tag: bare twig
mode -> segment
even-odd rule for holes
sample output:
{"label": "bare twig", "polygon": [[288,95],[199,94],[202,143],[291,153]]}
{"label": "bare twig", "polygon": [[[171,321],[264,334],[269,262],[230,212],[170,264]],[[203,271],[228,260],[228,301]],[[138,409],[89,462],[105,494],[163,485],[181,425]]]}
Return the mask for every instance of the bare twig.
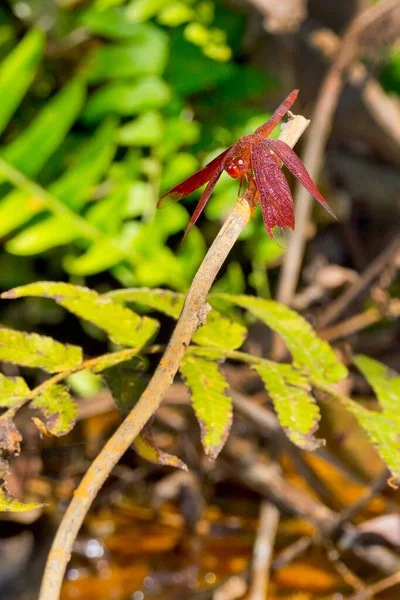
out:
{"label": "bare twig", "polygon": [[[356,55],[359,37],[363,31],[373,23],[387,15],[391,11],[399,6],[400,0],[385,0],[373,5],[357,16],[349,27],[342,40],[336,59],[330,68],[321,88],[315,107],[304,154],[303,161],[313,180],[317,180],[320,171],[326,143],[335,110],[345,78],[345,71]],[[299,185],[296,189],[296,229],[284,262],[277,297],[278,301],[289,304],[296,288],[305,247],[305,234],[311,211],[311,198],[306,189]]]}
{"label": "bare twig", "polygon": [[272,554],[279,520],[279,511],[274,505],[264,499],[261,504],[259,523],[254,547],[252,567],[252,577],[249,600],[263,600],[267,597],[268,588],[269,574]]}
{"label": "bare twig", "polygon": [[[207,295],[212,284],[230,251],[244,227],[250,219],[255,207],[253,200],[254,190],[249,188],[233,209],[208,252],[195,277],[190,288],[179,320],[165,352],[152,378],[137,404],[108,442],[88,470],[77,489],[57,532],[48,559],[42,584],[39,600],[56,600],[59,596],[66,566],[70,558],[73,544],[80,527],[96,495],[115,465],[160,405],[166,391],[171,384],[186,350],[197,328],[205,321],[209,308],[206,302]],[[294,118],[284,127],[281,135],[285,142],[293,146],[307,127],[309,121],[299,116]]]}
{"label": "bare twig", "polygon": [[400,585],[400,572],[398,572],[383,579],[352,595],[346,600],[369,600],[375,597],[375,595],[388,589],[396,585]]}
{"label": "bare twig", "polygon": [[325,312],[317,321],[317,329],[325,328],[329,324],[343,314],[343,313],[352,301],[361,294],[382,271],[389,261],[400,252],[400,235],[396,235],[392,241],[375,260],[371,263],[360,277],[340,296],[336,300],[330,304],[329,308]]}

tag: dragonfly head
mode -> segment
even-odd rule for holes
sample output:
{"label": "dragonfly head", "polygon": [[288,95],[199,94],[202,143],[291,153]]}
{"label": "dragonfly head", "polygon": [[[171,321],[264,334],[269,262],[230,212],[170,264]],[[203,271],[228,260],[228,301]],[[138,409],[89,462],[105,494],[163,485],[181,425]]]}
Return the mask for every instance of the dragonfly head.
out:
{"label": "dragonfly head", "polygon": [[242,158],[231,158],[227,163],[224,168],[228,175],[233,178],[237,178],[242,177],[246,175],[249,168],[247,161]]}

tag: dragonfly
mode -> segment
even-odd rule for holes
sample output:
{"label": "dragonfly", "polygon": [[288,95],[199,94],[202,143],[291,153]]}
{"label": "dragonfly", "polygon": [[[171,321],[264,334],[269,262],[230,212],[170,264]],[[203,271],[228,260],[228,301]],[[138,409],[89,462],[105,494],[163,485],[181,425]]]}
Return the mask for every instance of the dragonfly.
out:
{"label": "dragonfly", "polygon": [[254,189],[254,197],[258,193],[261,206],[263,220],[268,234],[281,247],[287,247],[295,227],[295,212],[290,187],[281,169],[283,163],[287,168],[317,201],[335,218],[334,213],[312,180],[305,166],[289,145],[279,139],[268,139],[270,134],[290,109],[297,97],[299,89],[292,91],[280,105],[267,122],[262,125],[252,134],[243,136],[237,142],[221,153],[204,167],[165,193],[157,203],[158,208],[180,200],[204,185],[207,184],[185,231],[184,239],[197,221],[210,197],[217,182],[224,171],[231,177],[240,180],[239,194],[244,182]]}

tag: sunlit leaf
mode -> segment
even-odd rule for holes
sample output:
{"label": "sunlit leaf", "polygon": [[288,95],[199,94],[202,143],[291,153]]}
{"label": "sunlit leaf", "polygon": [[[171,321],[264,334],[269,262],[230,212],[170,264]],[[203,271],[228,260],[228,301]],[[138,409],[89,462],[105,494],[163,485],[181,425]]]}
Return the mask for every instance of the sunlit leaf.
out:
{"label": "sunlit leaf", "polygon": [[123,82],[119,83],[115,82],[107,84],[102,87],[92,94],[83,112],[83,119],[89,123],[97,122],[112,114],[124,116],[129,116],[160,108],[166,105],[170,98],[170,90],[166,83],[160,78],[156,76],[141,77],[138,81],[129,83]]}
{"label": "sunlit leaf", "polygon": [[187,465],[181,461],[178,457],[163,451],[157,446],[152,435],[151,424],[146,424],[141,433],[134,439],[133,446],[140,457],[152,463],[179,468],[186,471],[188,470]]}
{"label": "sunlit leaf", "polygon": [[207,316],[206,323],[199,328],[193,337],[193,342],[202,345],[230,349],[237,349],[242,345],[247,335],[247,329],[240,324],[222,315],[215,310],[211,310]]}
{"label": "sunlit leaf", "polygon": [[147,317],[140,317],[128,308],[124,307],[108,298],[100,296],[94,291],[86,288],[65,283],[43,282],[38,282],[16,288],[3,294],[2,297],[11,299],[29,296],[35,296],[52,298],[59,304],[79,317],[87,320],[107,332],[111,340],[116,343],[139,348],[144,344],[154,335],[158,328],[158,323],[154,320]]}
{"label": "sunlit leaf", "polygon": [[155,112],[149,112],[137,117],[138,118],[133,121],[126,123],[119,129],[117,138],[120,145],[129,146],[141,146],[145,147],[155,145],[159,143],[162,137],[164,128],[163,120],[160,114]]}
{"label": "sunlit leaf", "polygon": [[202,444],[207,455],[213,460],[217,457],[225,442],[229,433],[232,420],[232,405],[231,400],[227,393],[228,385],[220,371],[217,363],[191,354],[186,354],[180,366],[180,370],[191,393],[191,401],[198,421],[200,425]]}
{"label": "sunlit leaf", "polygon": [[0,487],[0,512],[25,512],[41,508],[44,504],[29,503],[25,504],[14,498],[8,494],[4,487]]}
{"label": "sunlit leaf", "polygon": [[38,66],[43,54],[45,38],[45,35],[43,31],[36,29],[27,33],[23,39],[3,61],[0,66],[0,132],[3,131],[9,120],[25,94],[36,74]]}
{"label": "sunlit leaf", "polygon": [[366,356],[359,355],[353,358],[354,363],[370,384],[377,396],[379,403],[384,414],[395,422],[400,431],[400,415],[399,411],[400,403],[400,377],[396,373],[391,374],[388,368],[383,364]]}
{"label": "sunlit leaf", "polygon": [[77,414],[77,407],[76,403],[72,398],[67,388],[60,384],[54,384],[47,388],[34,399],[30,406],[41,410],[46,419],[46,428],[49,433],[58,437],[67,434],[73,427],[75,423]]}
{"label": "sunlit leaf", "polygon": [[25,223],[31,219],[35,214],[43,211],[44,206],[42,201],[38,199],[30,197],[24,192],[20,190],[14,190],[0,200],[0,236],[4,236]]}
{"label": "sunlit leaf", "polygon": [[24,131],[2,152],[2,156],[25,174],[32,177],[38,173],[51,155],[60,144],[79,114],[82,107],[85,95],[85,88],[81,80],[73,80],[52,98]]}
{"label": "sunlit leaf", "polygon": [[139,22],[146,21],[156,15],[159,10],[163,7],[165,3],[164,0],[131,0],[127,12],[127,17],[128,21]]}
{"label": "sunlit leaf", "polygon": [[92,244],[86,252],[78,256],[66,256],[63,265],[66,271],[74,275],[86,276],[96,274],[111,268],[121,262],[125,257],[124,251],[119,250],[117,246],[106,240],[102,240]]}
{"label": "sunlit leaf", "polygon": [[99,10],[92,5],[87,8],[80,16],[80,21],[83,26],[93,33],[113,39],[128,39],[139,44],[148,29],[153,29],[154,25],[150,23],[137,23],[133,22],[127,18],[127,6],[115,7],[111,7],[107,9]]}
{"label": "sunlit leaf", "polygon": [[90,82],[95,83],[109,79],[136,77],[147,75],[158,75],[162,73],[165,67],[168,55],[168,40],[164,31],[157,27],[149,25],[141,29],[141,36],[136,35],[134,40],[120,44],[107,44],[97,48],[89,58],[86,67],[86,73]]}
{"label": "sunlit leaf", "polygon": [[185,297],[183,294],[164,289],[137,288],[137,289],[132,288],[113,291],[106,294],[116,302],[141,304],[168,315],[176,319],[178,319],[182,309]]}
{"label": "sunlit leaf", "polygon": [[7,377],[0,373],[0,407],[7,407],[11,406],[18,400],[25,397],[30,391],[25,381],[22,377]]}
{"label": "sunlit leaf", "polygon": [[82,361],[82,351],[80,347],[69,345],[64,345],[49,337],[36,334],[30,334],[23,332],[4,328],[0,328],[0,360],[24,366],[41,368],[49,372],[58,372],[71,369],[79,365]]}
{"label": "sunlit leaf", "polygon": [[[117,365],[123,362],[128,361],[137,354],[137,349],[124,349],[124,350],[107,354],[97,358],[94,363],[90,368],[93,373],[99,373],[109,368]],[[138,358],[138,365],[140,364],[140,360]]]}
{"label": "sunlit leaf", "polygon": [[294,311],[279,303],[248,296],[227,295],[216,296],[230,301],[246,309],[280,335],[293,356],[295,366],[306,368],[313,377],[329,383],[333,383],[342,380],[347,374],[347,370],[338,360],[330,345],[319,338],[308,322]]}
{"label": "sunlit leaf", "polygon": [[263,364],[254,364],[253,367],[261,377],[267,390],[273,401],[275,409],[281,425],[292,442],[304,450],[314,450],[324,444],[323,440],[316,439],[313,435],[317,428],[320,417],[319,409],[314,399],[310,394],[308,390],[303,387],[297,387],[286,381],[278,365],[271,361],[263,361]]}

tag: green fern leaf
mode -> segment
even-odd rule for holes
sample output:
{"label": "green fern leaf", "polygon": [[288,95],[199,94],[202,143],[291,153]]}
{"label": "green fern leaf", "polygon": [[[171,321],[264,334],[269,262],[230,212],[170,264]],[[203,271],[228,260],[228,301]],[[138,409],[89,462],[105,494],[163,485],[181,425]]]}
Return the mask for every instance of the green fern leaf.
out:
{"label": "green fern leaf", "polygon": [[158,322],[147,317],[142,318],[129,309],[114,302],[110,299],[99,295],[90,289],[65,283],[43,282],[38,282],[16,288],[2,294],[2,297],[10,299],[29,296],[35,296],[52,298],[59,304],[79,317],[89,321],[107,332],[111,340],[118,344],[140,348],[154,335],[158,328]]}
{"label": "green fern leaf", "polygon": [[17,139],[8,145],[2,154],[4,159],[28,176],[33,177],[40,171],[48,159],[59,146],[79,114],[84,102],[85,88],[81,80],[75,80],[70,83],[53,98],[47,104],[28,127],[21,133]]}
{"label": "green fern leaf", "polygon": [[364,355],[360,355],[353,358],[354,363],[367,380],[373,389],[377,397],[383,413],[390,419],[395,422],[400,433],[400,377],[396,374],[391,375],[388,368],[383,364]]}
{"label": "green fern leaf", "polygon": [[2,328],[0,331],[0,359],[11,363],[29,367],[37,367],[52,373],[69,370],[79,365],[82,361],[82,351],[80,347],[69,345],[64,345],[49,337]]}
{"label": "green fern leaf", "polygon": [[66,434],[71,431],[76,421],[77,411],[77,406],[66,387],[59,384],[53,384],[35,398],[30,407],[40,409],[46,419],[46,428],[49,433],[58,437]]}
{"label": "green fern leaf", "polygon": [[191,401],[198,421],[200,425],[202,442],[206,454],[213,460],[217,457],[225,442],[229,433],[232,420],[232,405],[230,397],[227,395],[228,385],[220,371],[217,363],[189,353],[184,357],[180,366],[180,370],[191,393]]}
{"label": "green fern leaf", "polygon": [[0,407],[9,407],[11,406],[20,399],[26,397],[30,390],[29,389],[25,381],[22,377],[15,377],[9,378],[0,373]]}
{"label": "green fern leaf", "polygon": [[[137,354],[138,350],[136,349],[124,349],[124,350],[103,355],[93,360],[93,366],[90,366],[90,371],[93,373],[100,373],[117,365],[121,363],[129,361]],[[137,367],[142,363],[142,359],[138,357],[137,360]]]}
{"label": "green fern leaf", "polygon": [[371,441],[375,446],[382,458],[396,478],[400,478],[400,429],[397,422],[392,420],[385,414],[380,413],[376,411],[369,410],[348,398],[339,395],[335,393],[334,396],[338,397],[345,406],[352,412],[359,422],[361,426],[365,429]]}
{"label": "green fern leaf", "polygon": [[119,263],[126,258],[126,254],[117,247],[118,239],[115,244],[110,240],[104,239],[91,245],[88,250],[78,257],[72,256],[66,256],[63,262],[63,266],[68,273],[80,276],[87,276],[99,273],[111,268]]}
{"label": "green fern leaf", "polygon": [[307,321],[295,312],[283,305],[274,301],[269,301],[254,297],[223,294],[219,294],[215,296],[232,302],[246,309],[280,335],[290,351],[294,360],[294,365],[300,368],[306,368],[310,375],[316,380],[328,383],[335,383],[347,376],[347,370],[337,359],[332,349],[328,343],[320,339]]}
{"label": "green fern leaf", "polygon": [[29,503],[25,504],[13,497],[8,494],[4,487],[0,487],[0,512],[25,512],[33,510],[40,508],[44,506],[43,504]]}
{"label": "green fern leaf", "polygon": [[106,295],[117,302],[128,303],[134,303],[146,306],[169,316],[175,319],[178,319],[182,310],[185,298],[184,294],[164,289],[136,288],[127,288],[110,292]]}
{"label": "green fern leaf", "polygon": [[[291,441],[302,449],[310,451],[316,449],[325,443],[324,440],[316,439],[313,435],[317,428],[320,417],[319,409],[315,401],[305,388],[295,386],[286,381],[283,373],[284,371],[278,367],[288,365],[278,365],[271,361],[263,361],[263,364],[254,364],[253,367],[261,377],[267,390],[273,401],[275,409],[281,425]],[[294,374],[292,380],[296,380],[296,374]]]}
{"label": "green fern leaf", "polygon": [[34,78],[44,50],[45,35],[43,31],[37,30],[33,30],[28,33],[18,45],[3,61],[0,66],[0,96],[1,100],[0,109],[0,133],[4,130],[10,118],[18,106]]}

